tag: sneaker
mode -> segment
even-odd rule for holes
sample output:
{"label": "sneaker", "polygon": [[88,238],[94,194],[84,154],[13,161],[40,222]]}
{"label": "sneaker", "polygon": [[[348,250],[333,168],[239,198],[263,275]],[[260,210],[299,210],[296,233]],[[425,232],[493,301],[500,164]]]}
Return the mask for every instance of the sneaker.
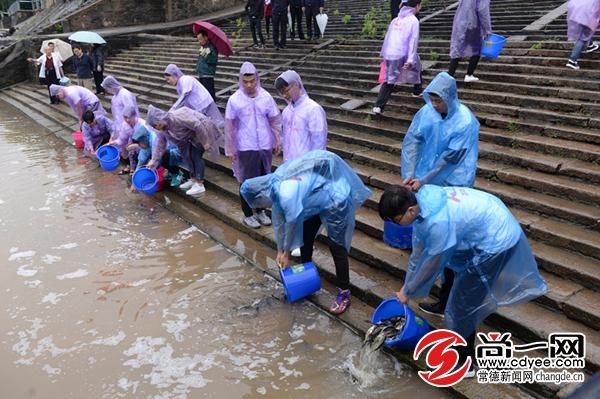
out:
{"label": "sneaker", "polygon": [[243,224],[251,228],[256,229],[260,228],[261,225],[255,216],[251,216],[247,217],[244,217],[243,221],[242,219]]}
{"label": "sneaker", "polygon": [[589,44],[587,48],[584,51],[583,49],[583,53],[589,53],[598,50],[599,47],[600,49],[600,45],[596,42],[592,42],[594,43]]}
{"label": "sneaker", "polygon": [[296,248],[292,250],[290,254],[292,255],[290,256],[296,257],[300,257],[301,255],[301,250],[300,248]]}
{"label": "sneaker", "polygon": [[442,306],[440,302],[437,302],[433,303],[419,303],[418,308],[425,313],[443,318],[445,309]]}
{"label": "sneaker", "polygon": [[194,183],[190,189],[186,191],[186,194],[192,196],[198,195],[204,193],[206,190],[203,184],[199,183]]}
{"label": "sneaker", "polygon": [[183,179],[183,176],[180,174],[175,174],[173,175],[172,175],[170,183],[171,187],[178,187],[180,186]]}
{"label": "sneaker", "polygon": [[580,68],[577,62],[578,61],[573,61],[569,59],[566,65],[566,67],[576,70],[579,70]]}
{"label": "sneaker", "polygon": [[421,88],[421,90],[417,92],[418,91],[414,91],[411,93],[412,97],[422,97],[423,90]]}
{"label": "sneaker", "polygon": [[266,226],[272,225],[271,224],[271,220],[264,210],[263,210],[259,212],[258,212],[255,217],[261,225]]}
{"label": "sneaker", "polygon": [[379,107],[373,107],[372,112],[376,114],[380,114],[382,113],[382,109]]}
{"label": "sneaker", "polygon": [[185,182],[186,183],[180,184],[180,186],[179,187],[184,190],[188,190],[189,189],[194,185],[194,181],[193,181],[190,179]]}
{"label": "sneaker", "polygon": [[479,78],[478,78],[473,75],[465,75],[464,80],[464,82],[468,82],[467,83],[471,82],[475,82],[479,81]]}
{"label": "sneaker", "polygon": [[346,310],[351,303],[351,295],[350,290],[342,290],[338,288],[338,293],[335,300],[330,308],[330,312],[333,314],[339,315],[346,311]]}

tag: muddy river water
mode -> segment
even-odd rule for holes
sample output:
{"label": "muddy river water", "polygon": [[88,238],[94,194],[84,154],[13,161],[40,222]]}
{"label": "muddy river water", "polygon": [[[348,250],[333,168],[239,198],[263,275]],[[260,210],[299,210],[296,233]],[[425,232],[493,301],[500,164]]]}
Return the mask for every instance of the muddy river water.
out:
{"label": "muddy river water", "polygon": [[94,161],[84,158],[79,151],[40,127],[12,107],[0,102],[0,271],[0,399],[43,398],[393,398],[441,398],[448,395],[424,385],[410,368],[383,354],[366,369],[357,370],[356,358],[361,345],[361,338],[306,300],[291,307],[282,300],[281,285],[204,234],[142,195],[129,193],[125,178],[100,170]]}

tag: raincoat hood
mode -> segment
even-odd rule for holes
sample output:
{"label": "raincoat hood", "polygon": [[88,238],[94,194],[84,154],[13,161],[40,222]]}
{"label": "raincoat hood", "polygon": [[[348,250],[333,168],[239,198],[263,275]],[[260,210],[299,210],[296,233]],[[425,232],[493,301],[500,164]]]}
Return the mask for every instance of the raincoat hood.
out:
{"label": "raincoat hood", "polygon": [[292,70],[288,70],[279,75],[276,80],[279,78],[283,79],[288,85],[295,84],[299,86],[301,92],[300,97],[301,97],[307,93],[302,83],[301,77],[300,76],[296,71]]}
{"label": "raincoat hood", "polygon": [[442,98],[448,108],[448,118],[458,111],[460,104],[458,98],[456,80],[446,72],[441,72],[435,77],[425,89],[423,93],[423,96],[427,104],[432,105],[431,103],[430,94],[435,94]]}
{"label": "raincoat hood", "polygon": [[148,109],[147,118],[146,116],[146,121],[149,126],[154,127],[156,123],[166,120],[168,114],[167,112],[155,107],[151,104]]}
{"label": "raincoat hood", "polygon": [[135,130],[132,136],[132,143],[136,143],[141,144],[147,147],[147,148],[150,147],[150,140],[151,132],[142,124],[135,129]]}
{"label": "raincoat hood", "polygon": [[51,84],[49,88],[51,97],[52,96],[56,96],[57,95],[59,91],[64,90],[64,88],[66,87],[55,84]]}
{"label": "raincoat hood", "polygon": [[447,194],[442,188],[432,185],[425,185],[415,194],[420,210],[419,216],[422,218],[427,218],[436,214],[445,207],[447,200]]}
{"label": "raincoat hood", "polygon": [[239,87],[241,92],[247,96],[246,91],[244,87],[243,80],[244,75],[252,74],[255,76],[257,83],[256,90],[256,94],[258,94],[261,88],[260,77],[255,67],[252,63],[248,62],[244,62],[240,68],[239,81]]}
{"label": "raincoat hood", "polygon": [[249,205],[253,208],[271,208],[273,201],[272,197],[273,195],[273,184],[275,180],[275,175],[273,173],[266,175],[246,180],[242,185],[241,190]]}
{"label": "raincoat hood", "polygon": [[137,106],[132,105],[128,105],[123,108],[122,116],[130,119],[133,120],[133,124],[134,126],[137,122],[139,114],[138,115],[138,110]]}
{"label": "raincoat hood", "polygon": [[102,81],[101,85],[103,88],[111,93],[115,93],[116,92],[123,87],[117,79],[110,75],[109,75]]}
{"label": "raincoat hood", "polygon": [[184,75],[180,68],[177,65],[173,64],[169,64],[166,68],[164,72],[165,75],[169,75],[175,77],[178,81],[180,77]]}

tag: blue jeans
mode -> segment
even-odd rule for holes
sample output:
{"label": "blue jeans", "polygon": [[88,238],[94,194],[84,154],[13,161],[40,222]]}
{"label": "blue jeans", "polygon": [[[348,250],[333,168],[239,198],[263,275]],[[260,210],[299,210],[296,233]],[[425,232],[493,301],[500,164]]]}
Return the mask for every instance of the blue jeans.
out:
{"label": "blue jeans", "polygon": [[571,54],[569,60],[576,62],[580,56],[582,51],[587,47],[592,40],[592,33],[589,28],[585,27],[582,31],[577,41],[576,41]]}

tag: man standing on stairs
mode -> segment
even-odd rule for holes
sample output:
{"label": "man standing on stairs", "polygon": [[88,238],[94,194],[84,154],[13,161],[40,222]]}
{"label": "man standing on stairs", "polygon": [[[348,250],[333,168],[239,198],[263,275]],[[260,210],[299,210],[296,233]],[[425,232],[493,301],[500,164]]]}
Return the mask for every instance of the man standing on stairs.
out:
{"label": "man standing on stairs", "polygon": [[[271,172],[273,152],[278,156],[281,151],[281,117],[279,109],[274,99],[260,84],[260,78],[253,64],[245,61],[241,66],[239,78],[239,88],[228,100],[225,113],[225,154],[231,159],[234,175],[240,184],[248,179],[265,175]],[[271,221],[264,209],[252,209],[240,194],[241,203],[244,214],[243,222],[247,227],[256,228],[270,225]]]}
{"label": "man standing on stairs", "polygon": [[89,90],[93,90],[93,73],[95,65],[91,57],[85,52],[84,53],[80,46],[73,46],[73,52],[75,56],[73,59],[73,65],[75,69],[77,79],[76,80],[77,85],[81,86]]}
{"label": "man standing on stairs", "polygon": [[216,100],[216,96],[215,92],[214,79],[216,73],[216,69],[218,61],[218,51],[214,45],[210,41],[208,37],[208,33],[201,29],[197,35],[197,39],[201,46],[199,50],[199,55],[197,61],[196,70],[198,74],[200,82],[208,91],[215,102]]}
{"label": "man standing on stairs", "polygon": [[298,158],[283,164],[274,173],[250,179],[242,184],[241,193],[245,199],[254,208],[272,208],[273,225],[277,244],[277,254],[276,261],[281,268],[288,268],[290,249],[301,247],[301,262],[311,262],[315,240],[322,223],[327,231],[327,241],[335,265],[338,293],[329,310],[334,314],[341,314],[347,309],[351,302],[349,267],[348,256],[354,231],[356,210],[370,197],[371,192],[347,163],[335,154],[327,151],[311,151]]}
{"label": "man standing on stairs", "polygon": [[[401,172],[405,186],[417,193],[424,184],[431,184],[441,186],[473,187],[477,168],[479,131],[480,125],[473,113],[465,106],[459,102],[455,79],[443,71],[436,76],[423,92],[426,103],[416,114],[409,128],[402,145]],[[444,269],[444,280],[440,294],[440,301],[432,304],[420,303],[420,308],[427,313],[442,316],[451,290],[454,274],[451,269]]]}
{"label": "man standing on stairs", "polygon": [[290,4],[289,9],[290,7],[291,23],[291,31],[290,33],[292,41],[296,38],[296,33],[299,40],[306,40],[303,32],[302,23],[302,6],[303,0],[290,0]]}
{"label": "man standing on stairs", "polygon": [[176,86],[179,97],[170,110],[175,110],[182,107],[186,107],[202,113],[213,120],[218,129],[223,129],[223,118],[214,100],[206,88],[201,84],[192,76],[188,75],[184,75],[178,66],[174,64],[169,64],[164,71],[165,80],[171,85]]}
{"label": "man standing on stairs", "polygon": [[103,46],[99,44],[93,44],[93,52],[92,54],[95,67],[93,73],[96,90],[97,95],[106,93],[101,84],[104,79],[103,72],[104,74],[104,53]]}
{"label": "man standing on stairs", "polygon": [[467,72],[464,78],[464,82],[475,82],[479,80],[474,73],[479,61],[483,39],[489,36],[492,30],[491,24],[490,7],[490,0],[459,0],[457,9],[454,17],[451,37],[450,50],[450,57],[451,59],[448,73],[454,77],[460,59],[464,57],[470,57]]}
{"label": "man standing on stairs", "polygon": [[288,15],[289,0],[271,0],[272,8],[273,30],[273,44],[275,49],[277,50],[286,48],[287,22],[288,22],[287,13]]}
{"label": "man standing on stairs", "polygon": [[325,150],[327,145],[327,123],[325,111],[320,105],[310,98],[305,90],[300,77],[294,70],[288,70],[280,75],[275,82],[275,87],[280,94],[288,103],[282,114],[282,145],[284,162],[294,159],[312,150]]}
{"label": "man standing on stairs", "polygon": [[320,36],[320,31],[318,25],[316,21],[316,16],[324,11],[324,0],[303,0],[303,9],[305,13],[306,22],[307,28],[307,41],[312,41],[318,39]]}
{"label": "man standing on stairs", "polygon": [[467,346],[454,346],[460,356],[457,368],[468,367],[467,377],[474,377],[475,333],[480,323],[501,306],[509,306],[533,300],[547,292],[547,285],[541,276],[527,239],[518,222],[505,205],[493,195],[470,188],[425,185],[416,194],[404,187],[392,186],[386,189],[379,203],[380,218],[406,226],[413,224],[413,249],[408,264],[403,286],[396,294],[400,303],[407,304],[409,299],[427,296],[437,276],[441,274],[443,269],[451,268],[456,275],[445,312],[445,327],[458,333],[467,341]]}
{"label": "man standing on stairs", "polygon": [[[249,19],[249,22],[254,44],[253,48],[264,48],[265,42],[262,32],[262,21],[264,14],[264,0],[248,0],[245,9]],[[260,40],[260,45],[258,41],[259,37]],[[257,32],[259,34],[257,39]]]}
{"label": "man standing on stairs", "polygon": [[575,42],[572,52],[567,62],[566,66],[572,69],[578,70],[579,66],[577,61],[582,52],[587,53],[597,50],[600,46],[592,40],[600,21],[600,0],[570,0],[568,6],[568,39]]}

